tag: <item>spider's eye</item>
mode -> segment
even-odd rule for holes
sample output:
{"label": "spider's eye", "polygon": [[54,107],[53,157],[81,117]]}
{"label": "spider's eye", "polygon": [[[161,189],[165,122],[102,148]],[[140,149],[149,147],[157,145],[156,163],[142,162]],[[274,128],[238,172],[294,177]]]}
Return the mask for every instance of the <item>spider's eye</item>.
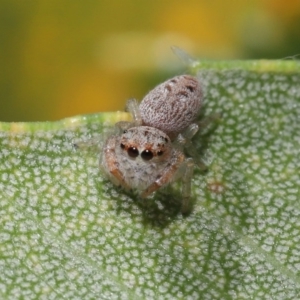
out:
{"label": "spider's eye", "polygon": [[123,149],[125,149],[125,145],[122,143],[121,142],[120,147]]}
{"label": "spider's eye", "polygon": [[137,148],[135,147],[129,147],[127,153],[128,151],[128,154],[129,156],[134,158],[138,156],[139,154],[139,152]]}
{"label": "spider's eye", "polygon": [[158,156],[161,156],[163,153],[163,151],[159,150],[157,153]]}
{"label": "spider's eye", "polygon": [[141,153],[141,157],[145,160],[151,160],[153,157],[153,155],[152,151],[149,150],[145,150]]}

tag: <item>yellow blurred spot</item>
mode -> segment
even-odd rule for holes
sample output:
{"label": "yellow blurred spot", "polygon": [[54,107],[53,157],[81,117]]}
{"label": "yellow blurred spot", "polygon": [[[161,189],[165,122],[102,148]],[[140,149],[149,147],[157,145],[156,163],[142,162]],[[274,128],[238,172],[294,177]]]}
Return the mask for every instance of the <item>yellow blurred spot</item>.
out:
{"label": "yellow blurred spot", "polygon": [[60,119],[67,116],[100,112],[122,110],[125,108],[126,100],[134,95],[130,93],[130,88],[133,88],[132,78],[133,77],[126,73],[114,73],[108,71],[104,72],[96,68],[91,68],[84,71],[75,73],[72,77],[68,78],[67,84],[62,87],[59,94],[59,100],[55,108],[56,108],[54,115],[55,119]]}

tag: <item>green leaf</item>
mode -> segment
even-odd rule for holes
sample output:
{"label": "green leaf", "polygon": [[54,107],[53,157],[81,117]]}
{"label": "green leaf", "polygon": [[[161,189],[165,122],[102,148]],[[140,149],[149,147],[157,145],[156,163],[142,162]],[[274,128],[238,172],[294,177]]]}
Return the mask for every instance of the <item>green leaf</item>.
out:
{"label": "green leaf", "polygon": [[115,187],[101,176],[98,169],[98,153],[73,149],[74,142],[98,137],[108,125],[126,117],[124,114],[108,113],[77,117],[51,123],[0,123],[0,298],[5,299],[254,299],[300,299],[300,211],[299,196],[300,118],[300,63],[295,61],[257,61],[253,62],[201,62],[192,69],[202,80],[205,91],[205,114],[222,113],[222,119],[212,128],[197,135],[195,142],[210,168],[206,174],[196,170],[193,181],[193,210],[188,217],[180,215],[180,194],[176,189],[167,194],[159,194],[145,203]]}

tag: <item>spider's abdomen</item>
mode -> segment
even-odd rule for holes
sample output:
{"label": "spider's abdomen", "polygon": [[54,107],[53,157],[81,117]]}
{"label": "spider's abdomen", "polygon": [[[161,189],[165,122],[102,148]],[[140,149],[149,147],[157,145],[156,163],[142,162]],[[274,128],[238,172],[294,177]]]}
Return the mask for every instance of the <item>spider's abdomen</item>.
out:
{"label": "spider's abdomen", "polygon": [[198,115],[202,104],[203,95],[201,86],[197,78],[189,75],[181,75],[168,80],[156,87],[145,96],[140,105],[140,109],[143,125],[150,126],[159,129],[167,134],[173,140],[177,135],[194,121]]}

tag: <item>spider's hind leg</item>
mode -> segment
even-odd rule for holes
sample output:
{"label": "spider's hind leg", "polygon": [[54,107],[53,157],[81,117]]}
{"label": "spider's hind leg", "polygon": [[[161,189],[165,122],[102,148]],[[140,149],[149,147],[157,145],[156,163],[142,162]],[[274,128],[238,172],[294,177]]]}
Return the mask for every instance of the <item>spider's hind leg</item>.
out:
{"label": "spider's hind leg", "polygon": [[202,130],[209,126],[210,124],[220,119],[221,119],[222,115],[221,113],[213,113],[209,115],[202,120],[196,123],[199,125],[199,130]]}
{"label": "spider's hind leg", "polygon": [[139,104],[137,100],[133,98],[128,100],[127,99],[126,108],[125,106],[125,111],[129,112],[132,115],[133,121],[135,124],[135,126],[139,126],[142,125],[142,118],[140,113]]}
{"label": "spider's hind leg", "polygon": [[192,142],[191,140],[196,133],[197,133],[199,129],[199,125],[195,123],[189,125],[183,132],[178,135],[174,142],[175,147],[177,147],[183,151],[184,150],[186,151],[189,156],[191,156],[199,168],[203,171],[204,171],[208,168],[207,167],[201,159],[199,154],[196,148]]}
{"label": "spider's hind leg", "polygon": [[181,210],[182,214],[186,214],[190,212],[191,208],[190,198],[191,196],[191,182],[193,174],[194,164],[194,162],[192,158],[187,158],[184,163],[184,173],[182,179],[182,203]]}

